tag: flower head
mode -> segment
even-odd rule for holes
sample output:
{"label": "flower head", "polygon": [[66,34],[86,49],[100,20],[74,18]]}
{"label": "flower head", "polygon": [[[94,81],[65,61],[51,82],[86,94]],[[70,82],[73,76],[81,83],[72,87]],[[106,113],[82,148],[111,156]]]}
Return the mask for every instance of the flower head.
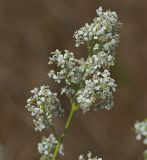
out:
{"label": "flower head", "polygon": [[49,64],[57,64],[57,65],[60,69],[60,71],[58,72],[53,71],[55,70],[50,70],[48,74],[49,78],[51,78],[51,77],[58,83],[62,82],[60,81],[63,80],[64,80],[67,85],[76,84],[80,81],[82,77],[81,77],[79,65],[80,65],[82,60],[79,60],[75,58],[73,53],[68,51],[69,50],[65,50],[64,53],[60,53],[62,52],[58,50],[53,51],[55,52],[51,52],[52,57],[49,57]]}
{"label": "flower head", "polygon": [[33,117],[34,118],[33,121],[35,125],[35,129],[36,131],[38,130],[40,131],[47,127],[51,126],[52,125],[54,116],[61,116],[63,113],[63,109],[61,108],[59,99],[57,98],[57,94],[51,92],[48,86],[42,86],[39,88],[35,88],[30,92],[33,94],[27,101],[27,103],[26,107]]}
{"label": "flower head", "polygon": [[[84,88],[80,89],[76,94],[76,99],[80,107],[83,111],[84,112],[88,111],[92,106],[93,108],[95,104],[96,105],[102,108],[105,108],[110,109],[112,106],[111,100],[113,99],[113,93],[116,89],[116,85],[114,80],[110,77],[110,72],[107,70],[102,71],[104,72],[99,72],[99,71],[94,74],[92,78],[85,80],[85,84]],[[104,101],[105,103],[105,107],[104,105]],[[107,103],[105,102],[109,102],[110,103]]]}
{"label": "flower head", "polygon": [[[43,155],[43,159],[47,159],[47,158],[51,160],[53,156],[54,151],[58,142],[57,141],[53,134],[49,134],[51,135],[47,138],[45,137],[42,138],[42,142],[40,143],[38,143],[38,152]],[[63,145],[61,145],[59,151],[59,153],[63,156],[64,154],[63,149]]]}
{"label": "flower head", "polygon": [[74,37],[76,41],[76,47],[79,47],[81,43],[82,44],[83,44],[87,43],[89,47],[93,47],[97,49],[96,50],[100,51],[104,51],[109,53],[113,51],[115,48],[115,47],[118,42],[118,37],[119,39],[118,33],[118,29],[119,25],[118,18],[116,12],[113,12],[109,11],[103,12],[103,10],[101,6],[100,8],[96,10],[97,16],[93,21],[91,24],[86,23],[84,27],[81,28],[75,32]]}

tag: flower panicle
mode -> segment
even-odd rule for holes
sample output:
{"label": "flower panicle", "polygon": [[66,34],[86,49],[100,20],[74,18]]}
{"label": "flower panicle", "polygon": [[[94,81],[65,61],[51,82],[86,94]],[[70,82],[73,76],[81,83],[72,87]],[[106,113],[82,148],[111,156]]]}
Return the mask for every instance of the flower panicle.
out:
{"label": "flower panicle", "polygon": [[75,32],[73,37],[74,37],[76,42],[75,46],[78,47],[82,44],[88,44],[88,48],[95,52],[99,52],[103,51],[108,54],[112,54],[113,55],[115,51],[115,47],[118,45],[119,41],[119,34],[118,32],[120,24],[118,20],[118,16],[117,16],[116,12],[112,12],[109,10],[105,12],[103,11],[102,7],[98,7],[100,8],[96,10],[97,16],[93,21],[91,24],[86,23],[85,26],[76,31]]}
{"label": "flower panicle", "polygon": [[89,56],[85,59],[81,58],[82,59],[76,59],[73,53],[67,50],[64,51],[64,53],[58,50],[51,52],[52,57],[49,57],[49,64],[56,64],[61,70],[57,72],[51,69],[48,74],[49,78],[53,78],[57,83],[61,83],[62,80],[66,85],[61,89],[61,95],[65,94],[69,97],[75,100],[78,106],[82,109],[84,113],[92,108],[96,110],[100,108],[104,108],[108,109],[112,108],[113,104],[113,94],[115,91],[117,86],[114,79],[111,78],[110,71],[110,67],[114,65],[115,57],[115,49],[119,41],[119,32],[118,34],[119,22],[116,12],[107,11],[105,13],[101,7],[96,10],[97,16],[91,24],[86,23],[84,27],[81,28],[74,33],[74,37],[76,42],[76,46],[80,46],[80,44],[87,44],[89,52]]}
{"label": "flower panicle", "polygon": [[[38,145],[38,149],[39,153],[43,155],[41,159],[44,160],[52,160],[52,158],[55,160],[58,152],[64,155],[63,150],[63,144],[65,133],[67,130],[73,113],[79,109],[82,109],[83,113],[84,113],[92,109],[97,110],[101,108],[110,109],[112,108],[114,100],[113,99],[114,91],[115,93],[117,85],[110,73],[110,69],[115,63],[115,49],[119,42],[119,28],[120,24],[116,12],[107,11],[103,11],[102,7],[96,10],[97,15],[94,19],[93,22],[89,24],[87,23],[82,27],[74,33],[73,37],[75,38],[75,46],[78,47],[83,44],[87,44],[88,52],[86,59],[82,58],[77,59],[74,53],[69,51],[70,50],[65,50],[62,52],[57,49],[51,53],[48,64],[50,65],[54,64],[58,67],[58,71],[51,69],[48,73],[48,77],[53,79],[55,82],[65,84],[61,89],[61,95],[65,94],[69,98],[71,102],[71,113],[70,113],[62,135],[58,138],[53,124],[55,116],[63,116],[64,112],[62,108],[59,100],[56,93],[51,92],[49,86],[42,86],[39,88],[35,88],[31,91],[32,95],[27,101],[26,107],[33,117],[33,121],[35,125],[35,131],[41,131],[46,128],[51,128],[52,133],[48,138],[44,137]],[[143,135],[147,139],[146,133],[143,128],[143,134],[139,131],[143,127],[139,124],[136,124],[136,131],[139,135],[138,137]],[[90,151],[87,155],[88,160],[101,160],[103,159],[98,157],[92,158],[92,154]],[[83,155],[79,155],[79,160],[86,160]],[[145,142],[147,145],[147,140]]]}

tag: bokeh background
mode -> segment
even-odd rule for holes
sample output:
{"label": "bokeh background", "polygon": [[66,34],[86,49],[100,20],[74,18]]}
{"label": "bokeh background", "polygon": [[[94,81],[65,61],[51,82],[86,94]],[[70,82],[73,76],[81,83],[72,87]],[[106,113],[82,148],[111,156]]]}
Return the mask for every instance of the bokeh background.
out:
{"label": "bokeh background", "polygon": [[[109,9],[117,11],[119,18],[123,25],[120,31],[121,37],[119,46],[116,55],[116,65],[112,70],[118,85],[115,97],[115,105],[111,111],[101,110],[98,112],[89,112],[84,115],[79,111],[75,116],[65,140],[65,155],[64,160],[76,160],[80,153],[86,153],[90,149],[94,154],[104,158],[104,160],[139,160],[143,159],[142,152],[145,147],[141,142],[136,141],[133,126],[136,120],[143,120],[147,115],[147,10],[146,8],[147,4],[146,0],[80,0],[12,0],[0,0],[0,160],[38,160],[40,156],[37,151],[37,144],[43,135],[48,135],[49,131],[41,133],[35,132],[33,128],[32,118],[25,108],[26,100],[30,95],[30,90],[35,87],[40,85],[49,84],[54,91],[58,91],[58,86],[51,80],[47,79],[47,73],[49,69],[48,62],[48,57],[51,51],[57,48],[62,50],[65,48],[75,52],[77,57],[84,56],[87,54],[84,48],[74,49],[74,40],[72,37],[75,30],[84,25],[85,22],[90,22],[96,15],[95,10],[101,5],[105,9]],[[61,100],[66,112],[65,118],[56,120],[56,129],[61,132],[70,108],[68,102],[64,96]],[[64,159],[59,157],[58,159]]]}

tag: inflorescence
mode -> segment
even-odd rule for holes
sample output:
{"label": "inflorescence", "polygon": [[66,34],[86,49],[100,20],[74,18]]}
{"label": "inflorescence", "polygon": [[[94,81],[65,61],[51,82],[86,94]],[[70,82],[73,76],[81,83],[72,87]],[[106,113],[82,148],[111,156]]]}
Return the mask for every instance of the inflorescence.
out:
{"label": "inflorescence", "polygon": [[[48,77],[53,79],[55,82],[64,84],[64,87],[61,88],[61,95],[66,95],[70,100],[72,104],[71,106],[76,106],[76,110],[82,109],[84,113],[92,109],[96,110],[100,108],[104,108],[109,109],[113,106],[113,95],[116,89],[116,85],[115,80],[111,78],[110,69],[114,64],[115,58],[115,49],[118,44],[119,40],[119,34],[118,32],[120,24],[116,12],[108,11],[104,12],[101,7],[96,10],[97,16],[91,24],[86,23],[84,27],[81,28],[74,33],[74,37],[76,42],[75,46],[78,47],[82,44],[86,44],[88,50],[88,54],[86,59],[83,58],[77,59],[73,53],[65,49],[63,53],[57,49],[53,52],[51,52],[51,56],[49,58],[49,65],[56,64],[60,71],[50,70],[48,74]],[[33,94],[27,101],[26,107],[31,113],[35,126],[35,131],[42,131],[43,129],[51,127],[54,133],[53,125],[53,120],[55,116],[63,116],[63,110],[61,107],[59,99],[57,97],[57,93],[52,93],[48,86],[42,86],[39,88],[35,88],[30,92]],[[53,153],[57,144],[61,147],[60,143],[55,137],[55,133],[50,135],[49,138],[44,138],[42,142],[38,144],[39,153],[43,154],[43,157],[49,156],[49,158],[53,156]],[[91,158],[91,154],[89,151],[88,156],[88,160],[101,160],[101,158]],[[84,156],[80,155],[79,160],[84,160]],[[61,135],[61,141],[63,140]]]}
{"label": "inflorescence", "polygon": [[115,55],[115,49],[119,41],[119,36],[118,32],[119,24],[117,14],[114,12],[109,11],[103,12],[101,6],[97,11],[98,18],[97,16],[91,24],[87,24],[79,30],[75,32],[74,37],[76,41],[76,46],[78,47],[82,44],[86,43],[89,50],[89,54],[87,59],[85,61],[83,58],[79,59],[76,59],[73,53],[66,50],[62,53],[58,50],[51,52],[52,56],[49,59],[49,64],[56,64],[60,69],[59,73],[52,70],[49,71],[48,76],[53,78],[59,84],[62,80],[65,82],[65,86],[60,93],[65,93],[68,97],[73,98],[81,109],[85,112],[89,110],[90,108],[94,107],[96,102],[98,107],[110,109],[113,104],[113,93],[116,87],[115,80],[111,78],[110,71],[110,67],[114,65]]}
{"label": "inflorescence", "polygon": [[33,121],[35,125],[35,130],[37,131],[41,131],[46,128],[47,128],[52,125],[53,125],[53,118],[56,116],[62,116],[63,114],[63,109],[61,108],[59,99],[57,98],[57,94],[51,92],[48,86],[42,86],[39,88],[34,88],[31,92],[33,95],[27,100],[27,104],[26,108],[30,111],[32,116],[33,116]]}
{"label": "inflorescence", "polygon": [[[49,134],[51,135],[47,138],[45,137],[42,138],[42,142],[38,144],[38,152],[43,155],[42,159],[44,160],[48,159],[46,160],[51,160],[53,156],[53,153],[58,142],[56,138],[55,138],[53,134]],[[64,154],[63,149],[63,145],[61,145],[59,151],[59,153],[63,156]]]}

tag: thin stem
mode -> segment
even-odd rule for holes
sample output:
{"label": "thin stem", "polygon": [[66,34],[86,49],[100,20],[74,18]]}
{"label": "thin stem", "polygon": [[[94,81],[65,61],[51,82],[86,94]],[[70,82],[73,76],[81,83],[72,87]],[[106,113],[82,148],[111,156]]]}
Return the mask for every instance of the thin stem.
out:
{"label": "thin stem", "polygon": [[76,107],[75,103],[72,103],[72,105],[70,113],[66,123],[65,126],[64,130],[61,136],[55,149],[54,154],[52,160],[56,160],[56,158],[58,154],[60,147],[61,144],[63,143],[65,135],[69,127],[73,116],[75,111],[77,110],[77,105]]}
{"label": "thin stem", "polygon": [[55,129],[53,125],[50,126],[50,127],[53,134],[57,141],[59,140],[59,139],[56,133]]}

